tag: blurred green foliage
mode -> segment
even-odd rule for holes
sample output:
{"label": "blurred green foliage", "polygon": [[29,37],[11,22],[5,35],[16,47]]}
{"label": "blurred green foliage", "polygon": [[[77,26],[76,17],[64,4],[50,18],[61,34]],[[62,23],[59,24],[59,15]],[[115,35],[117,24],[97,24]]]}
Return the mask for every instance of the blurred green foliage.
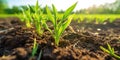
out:
{"label": "blurred green foliage", "polygon": [[6,0],[0,0],[0,13],[4,13],[4,9],[6,9],[8,7],[7,4]]}
{"label": "blurred green foliage", "polygon": [[[120,14],[120,0],[117,0],[115,2],[112,3],[107,3],[103,5],[97,6],[94,5],[86,9],[80,9],[80,10],[76,11],[77,14]],[[2,7],[0,7],[0,13],[6,13],[6,14],[15,14],[15,13],[21,13],[21,11],[22,9],[27,9],[27,6],[13,6],[12,8],[9,8],[7,4],[7,0],[0,0],[0,6],[2,6]],[[46,14],[46,10],[45,10],[45,7],[42,7],[43,13]],[[64,13],[64,11],[63,10],[58,11],[59,13]],[[23,8],[21,9],[21,8]],[[34,6],[33,7],[34,7]]]}
{"label": "blurred green foliage", "polygon": [[8,8],[4,9],[4,12],[7,14],[12,14],[21,13],[23,11],[19,8],[21,7],[15,6],[11,7],[13,8]]}

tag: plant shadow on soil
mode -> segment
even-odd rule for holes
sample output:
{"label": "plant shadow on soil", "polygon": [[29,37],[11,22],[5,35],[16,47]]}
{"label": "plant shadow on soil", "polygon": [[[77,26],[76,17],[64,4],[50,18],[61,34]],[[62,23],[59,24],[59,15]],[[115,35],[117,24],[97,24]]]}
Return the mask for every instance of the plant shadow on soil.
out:
{"label": "plant shadow on soil", "polygon": [[[46,29],[44,33],[41,37],[40,37],[36,35],[36,34],[32,32],[34,28],[28,29],[24,26],[24,23],[20,22],[18,18],[14,17],[11,17],[7,18],[0,18],[0,60],[37,60],[39,54],[42,49],[42,53],[41,60],[116,60],[116,59],[112,57],[108,54],[102,51],[99,47],[100,46],[108,47],[105,45],[108,43],[110,43],[111,46],[115,48],[115,53],[119,55],[120,55],[120,19],[118,19],[112,23],[110,23],[107,21],[106,20],[105,24],[86,23],[85,22],[79,23],[75,22],[77,21],[72,21],[72,23],[70,25],[72,28],[72,30],[70,28],[67,28],[65,32],[63,34],[61,40],[60,38],[60,43],[59,47],[55,46],[54,44],[54,40],[51,35]],[[39,44],[38,48],[37,53],[34,57],[31,57],[31,54],[34,40],[32,39],[37,38],[37,43]],[[73,30],[74,30],[74,32],[72,31]]]}

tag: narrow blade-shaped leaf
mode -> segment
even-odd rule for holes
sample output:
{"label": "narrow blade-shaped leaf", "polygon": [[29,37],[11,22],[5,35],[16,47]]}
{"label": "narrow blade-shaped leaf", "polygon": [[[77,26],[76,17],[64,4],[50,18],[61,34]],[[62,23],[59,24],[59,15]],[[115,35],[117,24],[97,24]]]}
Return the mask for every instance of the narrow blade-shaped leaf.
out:
{"label": "narrow blade-shaped leaf", "polygon": [[37,0],[35,8],[35,12],[38,12],[39,8],[38,0]]}
{"label": "narrow blade-shaped leaf", "polygon": [[107,43],[108,49],[111,53],[112,52],[112,48],[111,48],[110,44]]}
{"label": "narrow blade-shaped leaf", "polygon": [[61,27],[63,29],[61,29],[59,34],[60,36],[69,25],[70,24],[72,19],[74,15],[72,15],[67,18],[69,19],[65,21]]}
{"label": "narrow blade-shaped leaf", "polygon": [[49,8],[48,7],[47,5],[46,8],[46,9],[48,17],[52,22],[54,25],[55,23],[55,22],[51,12]]}
{"label": "narrow blade-shaped leaf", "polygon": [[63,16],[62,20],[63,20],[68,17],[69,14],[73,11],[77,4],[77,2],[74,4],[66,10]]}
{"label": "narrow blade-shaped leaf", "polygon": [[113,55],[115,52],[113,47],[112,50]]}
{"label": "narrow blade-shaped leaf", "polygon": [[56,7],[52,4],[53,12],[55,19],[56,21],[57,19],[57,13],[58,15]]}
{"label": "narrow blade-shaped leaf", "polygon": [[34,13],[35,11],[33,7],[29,5],[28,4],[30,11]]}
{"label": "narrow blade-shaped leaf", "polygon": [[62,20],[58,23],[59,25],[65,21],[63,20],[67,20],[66,19],[74,9],[76,7],[77,3],[77,2],[71,6],[67,9],[63,15]]}
{"label": "narrow blade-shaped leaf", "polygon": [[101,49],[105,52],[110,53],[109,50],[108,50],[105,48],[101,46],[100,45],[100,49]]}
{"label": "narrow blade-shaped leaf", "polygon": [[51,34],[52,32],[51,28],[50,30],[47,24],[46,23],[42,25],[46,28],[46,29],[50,31]]}

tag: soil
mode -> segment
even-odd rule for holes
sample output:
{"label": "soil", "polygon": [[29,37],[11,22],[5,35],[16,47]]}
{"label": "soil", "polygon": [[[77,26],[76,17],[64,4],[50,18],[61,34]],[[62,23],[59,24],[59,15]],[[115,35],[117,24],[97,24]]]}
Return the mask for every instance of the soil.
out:
{"label": "soil", "polygon": [[[108,20],[107,20],[102,24],[97,24],[96,22],[86,23],[85,22],[77,23],[77,21],[73,21],[63,34],[60,40],[60,42],[59,46],[55,46],[54,44],[54,40],[52,36],[49,31],[45,30],[45,31],[42,36],[39,36],[37,35],[33,32],[34,28],[29,29],[24,26],[24,23],[20,22],[20,21],[18,18],[14,17],[10,17],[6,18],[0,18],[0,60],[37,60],[38,56],[39,57],[40,52],[41,54],[41,60],[116,60],[116,59],[105,52],[103,52],[100,48],[100,46],[106,47],[107,49],[107,45],[105,44],[109,43],[113,48],[114,46],[115,52],[116,54],[120,55],[120,19],[116,19],[113,23],[108,22]],[[36,54],[33,58],[31,55],[34,39],[35,37],[37,40],[38,45],[38,49]]]}

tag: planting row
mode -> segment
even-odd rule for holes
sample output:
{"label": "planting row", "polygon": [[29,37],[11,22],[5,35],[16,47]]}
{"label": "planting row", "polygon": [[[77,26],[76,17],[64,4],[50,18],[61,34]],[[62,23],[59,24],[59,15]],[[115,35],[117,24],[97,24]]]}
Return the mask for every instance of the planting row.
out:
{"label": "planting row", "polygon": [[[70,24],[72,19],[74,15],[70,15],[71,13],[74,9],[77,3],[74,4],[68,8],[60,19],[58,19],[59,17],[58,16],[58,12],[55,6],[53,4],[52,7],[52,12],[48,7],[47,5],[46,7],[47,15],[46,17],[43,13],[43,11],[40,7],[38,3],[38,2],[37,0],[36,5],[35,7],[32,7],[29,5],[27,10],[23,10],[23,14],[20,16],[21,20],[21,21],[25,23],[27,28],[35,28],[35,32],[40,36],[43,34],[44,30],[45,29],[46,29],[52,34],[54,39],[55,39],[55,44],[58,45],[59,45],[59,41],[60,37],[64,31],[69,25]],[[46,23],[49,22],[52,24],[52,25],[54,29],[55,30],[50,29],[48,24]]]}
{"label": "planting row", "polygon": [[[104,21],[109,19],[109,22],[112,22],[116,19],[114,18],[119,18],[119,14],[118,16],[111,15],[105,16],[107,15],[75,15],[70,13],[74,10],[75,6],[76,8],[77,3],[75,3],[66,10],[63,14],[59,14],[55,6],[53,4],[52,6],[52,10],[46,6],[46,10],[47,14],[43,14],[43,11],[39,5],[38,0],[37,0],[36,4],[37,5],[33,7],[29,5],[28,4],[28,9],[24,10],[23,9],[23,14],[21,15],[20,16],[21,21],[24,22],[27,28],[35,28],[34,32],[35,31],[41,38],[41,36],[44,32],[45,29],[47,29],[51,34],[54,39],[56,47],[57,45],[58,47],[60,39],[62,34],[69,25],[71,22],[71,20],[77,20],[78,18],[78,22],[82,22],[82,21],[86,20],[86,22],[89,22],[96,21],[100,23],[103,23]],[[114,48],[111,48],[109,44],[108,45],[108,50],[101,46],[100,48],[103,50],[116,58],[120,59],[120,57],[115,54],[114,52]],[[34,44],[32,54],[32,56],[34,56],[38,48],[38,45],[36,41],[36,37],[34,40]],[[47,24],[48,22],[52,25],[53,29],[50,28],[49,24]]]}

